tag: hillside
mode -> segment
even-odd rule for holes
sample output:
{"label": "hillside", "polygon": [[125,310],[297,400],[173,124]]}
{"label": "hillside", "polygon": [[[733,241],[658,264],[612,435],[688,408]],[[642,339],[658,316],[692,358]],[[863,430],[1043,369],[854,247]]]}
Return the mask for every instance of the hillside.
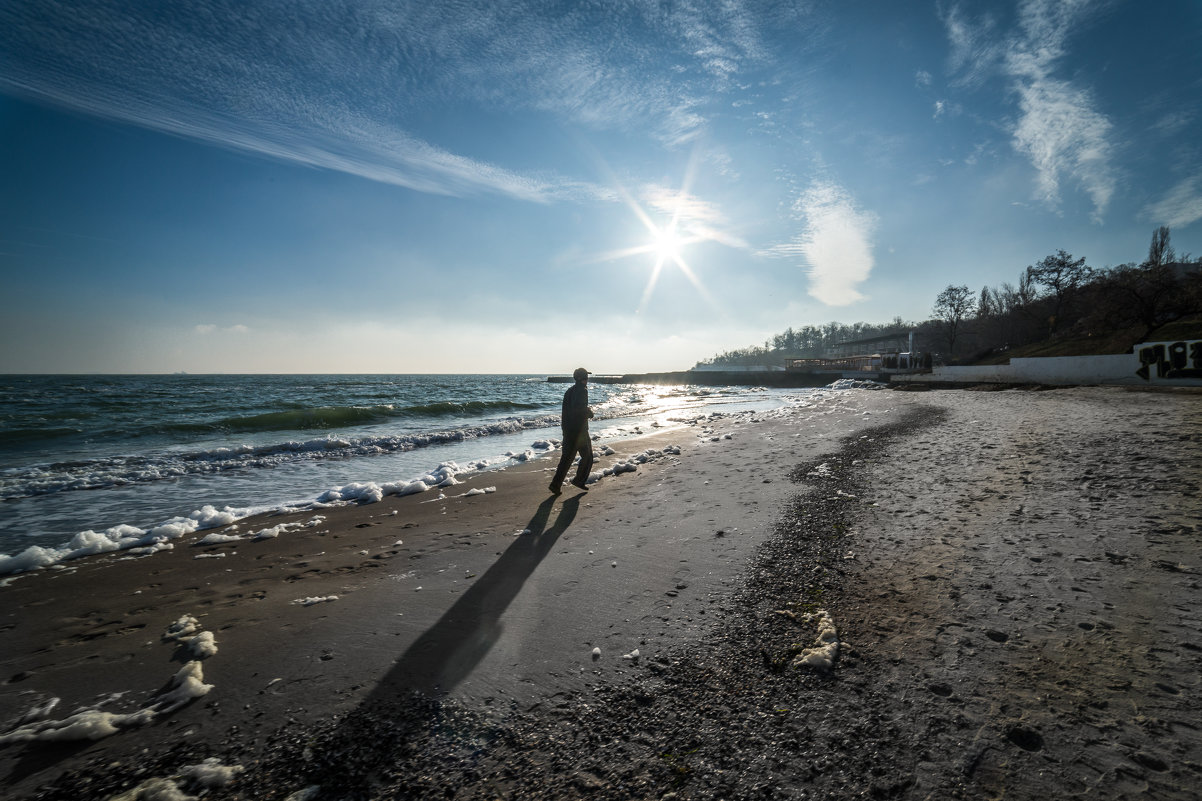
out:
{"label": "hillside", "polygon": [[1202,340],[1202,315],[1197,315],[1188,319],[1176,321],[1155,329],[1151,334],[1144,336],[1145,330],[1139,326],[1128,327],[1105,334],[1057,337],[993,352],[957,362],[961,364],[974,364],[981,365],[1004,364],[1011,358],[1102,355],[1127,353],[1142,341],[1157,342],[1187,340]]}

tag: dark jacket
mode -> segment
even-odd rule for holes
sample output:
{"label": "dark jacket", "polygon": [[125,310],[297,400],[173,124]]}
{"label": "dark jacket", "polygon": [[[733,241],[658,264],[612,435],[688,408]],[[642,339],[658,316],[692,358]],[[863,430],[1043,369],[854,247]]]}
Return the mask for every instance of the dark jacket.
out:
{"label": "dark jacket", "polygon": [[562,415],[561,422],[562,430],[566,432],[576,432],[587,428],[589,414],[587,385],[583,383],[576,383],[565,392],[562,405]]}

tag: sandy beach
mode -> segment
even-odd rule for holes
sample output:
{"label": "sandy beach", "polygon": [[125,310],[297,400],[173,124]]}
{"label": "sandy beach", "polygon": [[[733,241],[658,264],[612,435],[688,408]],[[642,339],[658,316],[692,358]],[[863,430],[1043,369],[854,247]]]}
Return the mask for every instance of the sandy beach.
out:
{"label": "sandy beach", "polygon": [[586,492],[547,493],[552,457],[416,495],[245,520],[230,528],[200,532],[150,557],[108,554],[16,578],[1,588],[0,653],[0,771],[9,798],[605,798],[1194,798],[1202,779],[1202,592],[1197,544],[1202,533],[1202,396],[1195,392],[1137,392],[1107,387],[1045,391],[846,391],[800,409],[723,416],[618,444],[596,469],[619,467]]}

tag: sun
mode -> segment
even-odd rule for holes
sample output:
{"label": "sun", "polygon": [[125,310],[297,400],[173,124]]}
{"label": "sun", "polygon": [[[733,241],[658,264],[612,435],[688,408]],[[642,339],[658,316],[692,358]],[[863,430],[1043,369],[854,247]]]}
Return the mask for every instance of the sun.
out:
{"label": "sun", "polygon": [[[646,209],[615,177],[614,189],[634,215],[642,224],[647,236],[643,243],[598,254],[594,260],[605,261],[643,256],[649,268],[647,282],[635,313],[639,316],[646,310],[660,278],[667,269],[683,275],[709,305],[720,312],[719,306],[688,262],[693,245],[710,241],[725,242],[706,222],[714,216],[705,203],[692,196],[689,191],[690,178],[693,168],[690,164],[680,190],[669,190],[653,186],[645,191],[650,209]],[[663,215],[654,220],[652,214]]]}
{"label": "sun", "polygon": [[653,241],[650,248],[660,262],[675,262],[680,260],[682,247],[685,243],[676,232],[674,224],[653,232]]}

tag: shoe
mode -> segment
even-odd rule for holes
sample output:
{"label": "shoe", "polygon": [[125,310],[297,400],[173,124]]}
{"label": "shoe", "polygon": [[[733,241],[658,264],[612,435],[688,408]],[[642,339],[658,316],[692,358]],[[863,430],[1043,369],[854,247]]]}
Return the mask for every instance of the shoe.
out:
{"label": "shoe", "polygon": [[584,483],[580,483],[573,479],[569,483],[578,488],[582,491],[587,492],[588,488]]}
{"label": "shoe", "polygon": [[551,484],[548,488],[550,492],[554,495],[560,495],[562,491],[561,487],[555,484]]}

